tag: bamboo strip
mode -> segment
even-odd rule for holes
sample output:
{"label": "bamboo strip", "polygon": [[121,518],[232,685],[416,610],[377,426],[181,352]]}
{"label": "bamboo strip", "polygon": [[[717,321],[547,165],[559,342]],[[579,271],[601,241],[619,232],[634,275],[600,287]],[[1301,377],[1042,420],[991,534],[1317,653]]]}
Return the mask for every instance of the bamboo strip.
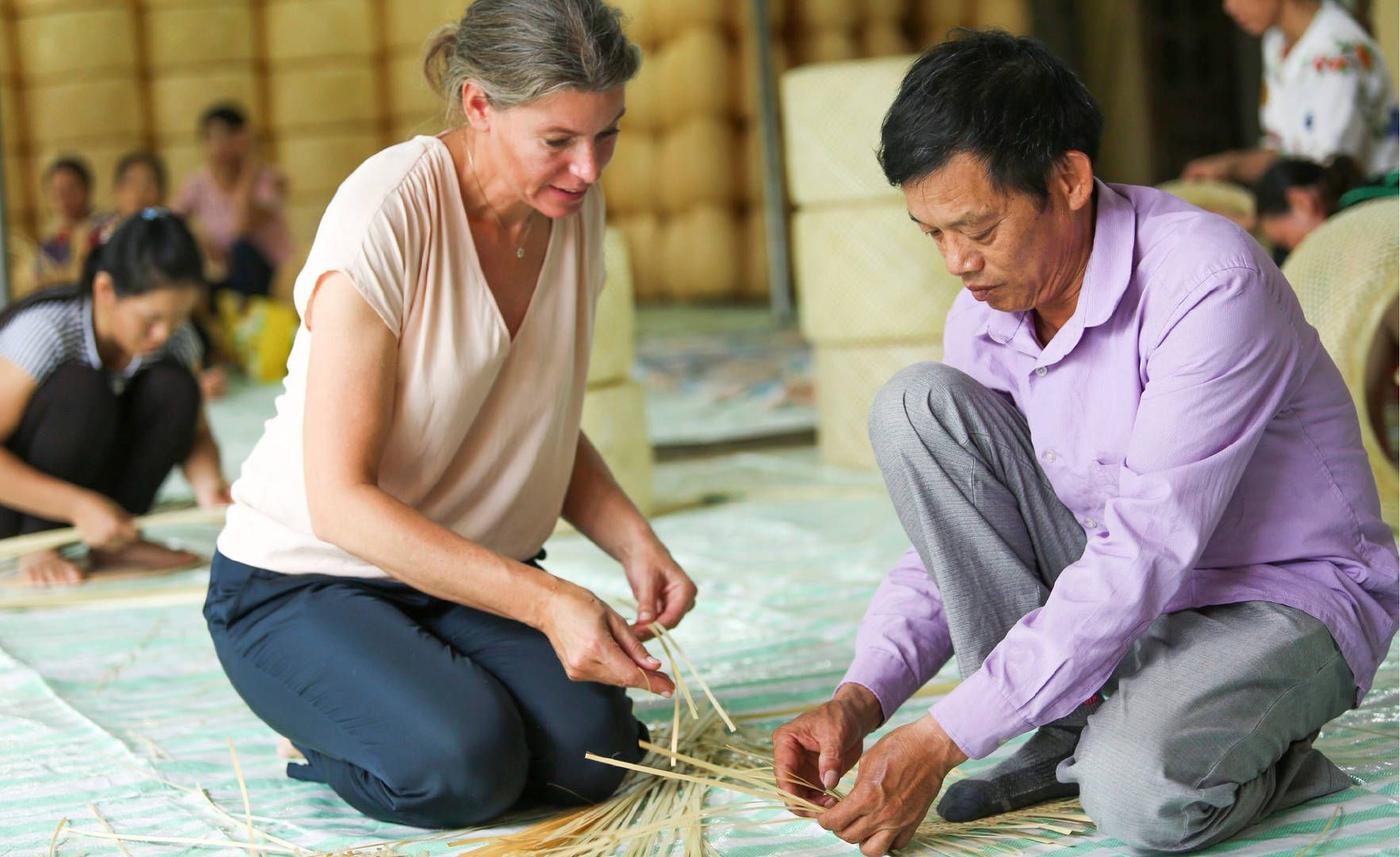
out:
{"label": "bamboo strip", "polygon": [[52,835],[48,853],[49,857],[53,857],[56,853],[57,844],[59,837],[65,826],[68,825],[69,819],[65,816],[59,822]]}
{"label": "bamboo strip", "polygon": [[737,728],[704,679],[687,656],[684,650],[665,627],[655,623],[654,628],[659,630],[660,636],[664,639],[669,639],[686,668],[690,671],[715,710],[723,720],[730,732],[737,732]]}
{"label": "bamboo strip", "polygon": [[[76,528],[69,527],[44,531],[0,540],[0,559],[13,558],[82,541]],[[226,507],[207,508],[193,507],[185,509],[151,514],[138,517],[136,523],[139,529],[155,527],[188,524],[223,523]]]}
{"label": "bamboo strip", "polygon": [[[106,831],[115,835],[116,832],[102,813],[98,809],[95,803],[89,802],[89,809]],[[119,851],[126,857],[133,857],[130,852],[120,840],[116,844]]]}
{"label": "bamboo strip", "polygon": [[[247,844],[230,840],[202,839],[186,837],[171,837],[129,834],[109,834],[105,832],[82,830],[70,827],[69,833],[73,835],[110,841],[133,842],[218,848],[247,849]],[[265,853],[296,855],[297,851],[276,846],[262,848]]]}
{"label": "bamboo strip", "polygon": [[250,857],[256,857],[257,852],[256,841],[252,819],[251,804],[246,782],[242,772],[241,766],[232,737],[227,739],[227,741],[232,762],[245,810],[249,843],[248,850]]}

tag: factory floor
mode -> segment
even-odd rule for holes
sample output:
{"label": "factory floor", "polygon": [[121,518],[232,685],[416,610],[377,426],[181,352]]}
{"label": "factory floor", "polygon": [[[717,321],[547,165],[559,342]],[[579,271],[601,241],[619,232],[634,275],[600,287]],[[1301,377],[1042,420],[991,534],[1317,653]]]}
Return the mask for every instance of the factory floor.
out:
{"label": "factory floor", "polygon": [[[79,604],[69,592],[45,603],[34,594],[0,587],[0,853],[70,855],[247,854],[233,845],[102,840],[101,834],[225,843],[247,841],[244,805],[229,746],[235,747],[256,829],[303,848],[323,851],[422,834],[364,819],[342,804],[327,787],[286,779],[272,732],[251,714],[229,686],[214,656],[199,609],[206,567],[157,580],[89,583]],[[653,430],[664,442],[656,472],[657,530],[701,588],[700,604],[675,634],[732,713],[753,715],[746,728],[772,730],[783,718],[763,714],[819,702],[844,672],[863,605],[906,542],[876,474],[824,467],[810,443],[811,415],[803,352],[790,333],[769,333],[759,313],[669,310],[643,315],[638,372],[648,386]],[[1330,854],[1397,854],[1400,769],[1396,757],[1400,690],[1395,649],[1365,704],[1326,727],[1318,744],[1353,777],[1352,789],[1276,816],[1211,852],[1241,855]],[[723,855],[857,854],[813,824],[775,810],[707,823],[707,841]],[[629,594],[618,568],[579,536],[562,532],[548,544],[550,570],[617,602]],[[230,462],[247,453],[269,413],[275,389],[243,386],[210,410]],[[1000,853],[1122,855],[1126,848],[1091,833],[1045,842],[1005,840]],[[156,535],[202,551],[212,550],[216,527],[188,524]],[[670,720],[670,702],[636,695],[638,715],[654,725]],[[926,695],[907,704],[886,728],[918,718],[935,697]],[[403,846],[404,855],[457,852],[440,839]],[[686,337],[693,360],[668,359],[667,342]],[[930,687],[945,690],[957,676],[946,670]],[[163,496],[177,502],[185,491],[175,479]],[[750,364],[736,369],[726,353]]]}

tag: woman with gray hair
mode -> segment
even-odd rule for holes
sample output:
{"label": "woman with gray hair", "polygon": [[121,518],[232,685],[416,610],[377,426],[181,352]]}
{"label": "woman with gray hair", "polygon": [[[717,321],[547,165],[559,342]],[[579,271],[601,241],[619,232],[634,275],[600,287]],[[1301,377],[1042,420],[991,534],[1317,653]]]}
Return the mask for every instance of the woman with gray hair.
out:
{"label": "woman with gray hair", "polygon": [[[673,627],[694,604],[695,587],[618,485],[579,426],[596,302],[603,285],[604,206],[598,181],[614,150],[627,82],[637,71],[641,55],[622,33],[618,12],[598,0],[476,0],[459,24],[440,33],[430,45],[425,69],[463,120],[453,130],[395,145],[370,158],[345,181],[328,207],[294,294],[302,318],[276,414],[243,469],[213,565],[205,613],[219,658],[239,694],[286,742],[292,777],[327,783],[355,809],[382,820],[424,827],[476,825],[522,803],[575,804],[605,799],[621,780],[616,769],[584,761],[585,751],[636,761],[644,732],[623,689],[630,685],[669,696],[674,686],[641,644],[652,622]],[[561,515],[620,563],[640,607],[632,625],[586,589],[542,570],[543,545]]]}

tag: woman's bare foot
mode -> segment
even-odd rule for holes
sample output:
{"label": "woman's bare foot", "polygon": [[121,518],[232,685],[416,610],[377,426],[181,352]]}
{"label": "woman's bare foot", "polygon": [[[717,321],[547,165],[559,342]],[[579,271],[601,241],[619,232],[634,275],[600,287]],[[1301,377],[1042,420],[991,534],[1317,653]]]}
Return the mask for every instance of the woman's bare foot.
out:
{"label": "woman's bare foot", "polygon": [[277,748],[277,753],[280,758],[290,761],[304,761],[305,757],[292,743],[290,740],[284,737],[279,737]]}
{"label": "woman's bare foot", "polygon": [[203,558],[192,552],[170,548],[150,541],[139,540],[122,548],[114,550],[91,549],[89,553],[91,571],[103,571],[117,569],[151,571],[174,571],[192,567],[203,563]]}
{"label": "woman's bare foot", "polygon": [[84,570],[76,564],[65,558],[57,550],[48,550],[24,555],[18,563],[19,581],[24,584],[37,587],[60,587],[80,585],[85,576]]}

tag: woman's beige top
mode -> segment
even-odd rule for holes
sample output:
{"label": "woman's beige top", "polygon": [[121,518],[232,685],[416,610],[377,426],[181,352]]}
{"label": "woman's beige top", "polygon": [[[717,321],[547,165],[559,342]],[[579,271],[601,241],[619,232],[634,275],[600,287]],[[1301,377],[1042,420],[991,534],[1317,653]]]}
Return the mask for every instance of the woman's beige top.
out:
{"label": "woman's beige top", "polygon": [[[399,340],[394,412],[379,467],[379,487],[435,522],[493,551],[522,561],[536,555],[558,520],[575,458],[596,301],[603,285],[604,204],[599,189],[590,190],[580,213],[554,221],[535,293],[513,342],[478,262],[452,157],[438,138],[421,136],[373,155],[343,183],[325,212],[307,262],[295,283],[295,303],[303,317],[317,282],[328,272],[342,272]],[[297,334],[276,412],[232,488],[234,502],[217,548],[230,559],[279,572],[384,577],[386,572],[313,535],[309,518],[303,458],[303,423],[309,352],[314,334],[303,324]]]}

